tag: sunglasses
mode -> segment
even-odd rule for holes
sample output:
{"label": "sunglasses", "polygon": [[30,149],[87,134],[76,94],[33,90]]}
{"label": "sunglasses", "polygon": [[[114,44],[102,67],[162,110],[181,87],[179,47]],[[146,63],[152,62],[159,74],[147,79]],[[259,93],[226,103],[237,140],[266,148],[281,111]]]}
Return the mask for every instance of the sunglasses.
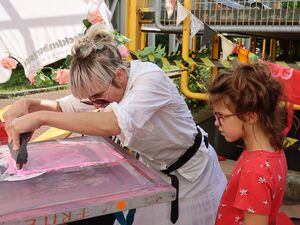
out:
{"label": "sunglasses", "polygon": [[222,126],[221,119],[224,119],[232,116],[236,116],[242,114],[242,112],[230,114],[224,115],[218,112],[215,112],[214,114],[215,118],[218,122],[220,125],[221,126]]}
{"label": "sunglasses", "polygon": [[94,104],[99,105],[107,105],[112,102],[109,101],[101,98],[100,99],[90,100],[91,99],[87,100],[82,100],[79,102],[83,103],[87,105],[96,105]]}
{"label": "sunglasses", "polygon": [[80,102],[85,104],[88,105],[105,105],[105,106],[111,103],[112,102],[107,100],[109,96],[111,87],[112,81],[111,81],[108,88],[106,97],[104,98],[100,98],[92,100],[91,99],[91,98],[80,100]]}

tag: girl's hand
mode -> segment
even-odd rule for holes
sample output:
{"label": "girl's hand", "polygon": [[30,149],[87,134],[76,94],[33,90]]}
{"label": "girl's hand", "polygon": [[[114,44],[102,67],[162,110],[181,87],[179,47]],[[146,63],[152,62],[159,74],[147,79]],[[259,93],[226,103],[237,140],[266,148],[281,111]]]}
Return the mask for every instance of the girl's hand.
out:
{"label": "girl's hand", "polygon": [[9,124],[9,128],[10,134],[9,132],[10,137],[10,141],[12,141],[13,145],[13,149],[16,150],[20,148],[20,134],[33,131],[41,127],[41,122],[39,116],[39,112],[36,112],[34,113],[27,114],[21,117],[13,119],[13,121]]}

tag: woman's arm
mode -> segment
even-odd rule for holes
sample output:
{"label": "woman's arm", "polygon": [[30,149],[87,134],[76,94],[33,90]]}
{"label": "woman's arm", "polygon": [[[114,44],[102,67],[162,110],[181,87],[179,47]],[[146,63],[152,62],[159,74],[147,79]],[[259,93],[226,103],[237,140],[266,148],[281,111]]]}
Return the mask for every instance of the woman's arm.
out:
{"label": "woman's arm", "polygon": [[13,141],[14,145],[14,149],[18,149],[19,137],[20,134],[38,129],[40,126],[45,125],[84,134],[98,136],[114,136],[120,134],[120,128],[117,122],[117,118],[113,112],[62,112],[40,111],[30,113],[18,118],[15,118],[12,122],[10,127],[11,131],[11,137]]}
{"label": "woman's arm", "polygon": [[12,120],[16,118],[24,115],[30,113],[42,110],[61,112],[62,111],[59,105],[56,101],[47,100],[29,99],[24,98],[15,102],[3,115],[4,120],[8,123],[12,121],[9,120]]}
{"label": "woman's arm", "polygon": [[43,100],[31,99],[27,99],[27,103],[29,107],[29,113],[43,110],[49,111],[60,112],[62,112],[62,108],[61,110],[60,106],[57,101],[53,100]]}
{"label": "woman's arm", "polygon": [[3,118],[5,122],[5,129],[8,135],[8,138],[9,142],[13,139],[12,136],[13,136],[12,123],[15,119],[23,116],[40,110],[44,110],[60,112],[62,111],[59,105],[56,101],[47,100],[29,99],[24,98],[15,102],[7,111],[3,113]]}

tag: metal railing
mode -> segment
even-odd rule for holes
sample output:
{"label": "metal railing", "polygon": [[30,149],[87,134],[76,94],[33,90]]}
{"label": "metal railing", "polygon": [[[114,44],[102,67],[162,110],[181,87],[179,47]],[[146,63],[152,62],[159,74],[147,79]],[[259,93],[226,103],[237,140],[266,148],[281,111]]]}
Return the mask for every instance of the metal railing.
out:
{"label": "metal railing", "polygon": [[[300,32],[300,1],[290,0],[283,1],[273,0],[260,1],[260,2],[252,0],[245,1],[235,0],[237,1],[227,0],[190,0],[191,11],[197,18],[209,25],[214,29],[221,32],[253,31],[256,32]],[[155,0],[155,23],[157,27],[163,31],[178,31],[182,30],[182,26],[176,26],[177,11],[175,10],[174,15],[168,20],[167,15],[165,8],[164,9],[165,1],[163,0]],[[185,1],[181,1],[183,5]]]}

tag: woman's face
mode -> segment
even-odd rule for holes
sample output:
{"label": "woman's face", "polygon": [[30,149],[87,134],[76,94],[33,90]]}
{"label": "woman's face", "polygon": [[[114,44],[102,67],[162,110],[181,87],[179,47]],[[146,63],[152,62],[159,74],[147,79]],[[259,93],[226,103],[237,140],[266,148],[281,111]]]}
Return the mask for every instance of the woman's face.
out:
{"label": "woman's face", "polygon": [[[111,81],[100,90],[98,89],[91,93],[93,94],[88,98],[88,101],[82,100],[82,102],[87,104],[94,105],[96,109],[97,108],[104,108],[110,104],[110,103],[115,102],[119,103],[123,98],[124,94],[127,84],[128,79],[127,76],[123,70],[117,70],[114,82],[112,81]],[[114,84],[116,81],[118,85]]]}
{"label": "woman's face", "polygon": [[218,128],[220,132],[228,142],[233,142],[243,137],[244,133],[244,128],[243,130],[244,123],[238,116],[237,114],[229,110],[226,106],[223,101],[219,101],[213,105],[213,109],[215,117],[215,124]]}

